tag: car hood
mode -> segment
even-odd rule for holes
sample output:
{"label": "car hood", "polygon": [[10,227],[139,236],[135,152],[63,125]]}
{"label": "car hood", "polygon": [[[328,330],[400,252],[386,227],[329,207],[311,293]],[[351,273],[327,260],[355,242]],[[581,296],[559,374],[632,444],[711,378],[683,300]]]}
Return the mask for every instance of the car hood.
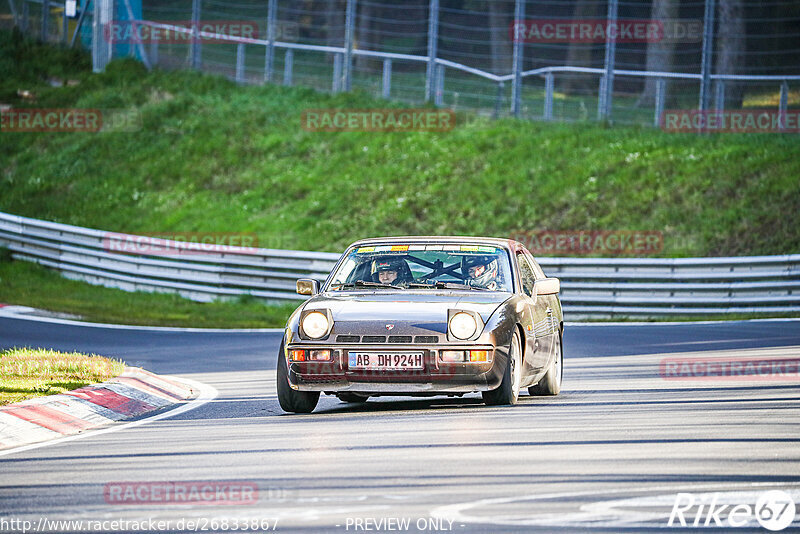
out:
{"label": "car hood", "polygon": [[358,330],[360,326],[374,325],[383,327],[383,323],[395,325],[392,334],[411,333],[422,333],[418,330],[446,333],[448,309],[457,309],[477,312],[485,323],[496,309],[504,302],[513,296],[510,292],[453,291],[413,291],[393,292],[378,290],[379,291],[328,292],[313,297],[306,304],[304,309],[329,309],[332,315],[336,332],[340,333]]}

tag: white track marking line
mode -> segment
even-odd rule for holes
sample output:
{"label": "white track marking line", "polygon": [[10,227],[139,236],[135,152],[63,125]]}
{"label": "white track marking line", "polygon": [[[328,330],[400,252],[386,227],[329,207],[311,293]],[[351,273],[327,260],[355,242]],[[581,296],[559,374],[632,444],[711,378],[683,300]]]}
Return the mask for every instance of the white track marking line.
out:
{"label": "white track marking line", "polygon": [[[470,516],[462,513],[466,510],[483,506],[528,501],[536,501],[589,496],[593,495],[602,496],[631,493],[660,492],[676,492],[690,490],[724,488],[747,488],[794,487],[798,486],[798,482],[773,482],[731,483],[719,482],[717,483],[683,485],[679,483],[672,486],[657,486],[634,489],[627,488],[623,489],[605,490],[601,489],[589,491],[573,492],[564,492],[545,494],[532,494],[513,497],[493,498],[479,500],[436,507],[431,510],[429,516],[450,520],[456,523],[469,523],[502,525],[507,526],[540,526],[551,525],[555,515],[546,513],[538,514],[528,519],[508,520],[503,517],[481,516]],[[606,501],[582,504],[581,511],[572,514],[583,519],[591,518],[593,514],[587,515],[586,510],[587,504],[596,506]],[[592,522],[582,526],[614,526],[616,525]],[[561,521],[570,517],[569,512],[558,516]]]}
{"label": "white track marking line", "polygon": [[48,317],[44,317],[7,312],[2,308],[0,308],[0,318],[6,318],[58,324],[87,327],[123,330],[142,330],[172,332],[190,332],[213,333],[271,333],[284,332],[284,328],[240,329],[206,328],[176,327],[143,326],[137,325],[122,325],[106,323],[97,323],[73,320]]}
{"label": "white track marking line", "polygon": [[178,407],[156,415],[127,423],[112,426],[52,440],[0,451],[0,457],[63,443],[75,440],[123,430],[178,415],[200,407],[218,397],[218,391],[212,386],[196,381],[184,378],[168,377],[174,380],[179,380],[188,384],[201,393],[197,397]]}

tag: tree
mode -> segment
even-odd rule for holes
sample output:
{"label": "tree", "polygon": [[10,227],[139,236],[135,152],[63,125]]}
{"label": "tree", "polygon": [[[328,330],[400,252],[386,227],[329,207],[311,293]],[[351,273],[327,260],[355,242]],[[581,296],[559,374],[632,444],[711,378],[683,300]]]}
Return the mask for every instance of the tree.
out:
{"label": "tree", "polygon": [[[666,36],[663,40],[649,42],[647,46],[646,65],[646,70],[654,72],[668,72],[672,71],[675,48],[675,42]],[[651,15],[652,20],[660,21],[664,24],[678,16],[679,0],[654,0]],[[642,106],[653,106],[655,101],[657,78],[647,77],[644,88],[638,100],[637,105]],[[666,91],[669,82],[667,78],[664,86]]]}
{"label": "tree", "polygon": [[[746,30],[744,16],[744,5],[742,0],[718,0],[718,18],[719,22],[716,42],[717,46],[716,63],[714,73],[719,74],[738,74],[742,72],[745,62],[744,54],[745,50]],[[743,89],[741,85],[728,81],[726,85],[726,102],[728,106],[735,108],[741,107],[743,96]]]}
{"label": "tree", "polygon": [[[591,67],[592,63],[593,44],[589,43],[572,42],[569,46],[567,54],[567,66]],[[595,19],[598,14],[598,7],[599,3],[595,0],[577,0],[573,14],[573,20]],[[565,91],[569,93],[572,92],[586,90],[590,84],[596,83],[583,75],[571,75],[565,77],[563,86]]]}
{"label": "tree", "polygon": [[509,32],[510,25],[513,19],[513,4],[508,2],[501,2],[497,0],[488,0],[490,36],[491,68],[492,72],[496,74],[507,74],[511,72],[512,68],[512,41]]}

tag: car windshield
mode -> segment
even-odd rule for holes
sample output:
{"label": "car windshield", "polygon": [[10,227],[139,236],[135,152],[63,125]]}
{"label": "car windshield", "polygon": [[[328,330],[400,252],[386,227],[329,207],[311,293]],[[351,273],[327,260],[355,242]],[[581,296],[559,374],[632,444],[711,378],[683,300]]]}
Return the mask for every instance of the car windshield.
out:
{"label": "car windshield", "polygon": [[495,246],[433,243],[429,244],[370,246],[355,247],[350,249],[334,274],[327,289],[333,291],[357,288],[385,289],[461,289],[512,292],[513,288],[511,272],[508,255],[505,249]]}

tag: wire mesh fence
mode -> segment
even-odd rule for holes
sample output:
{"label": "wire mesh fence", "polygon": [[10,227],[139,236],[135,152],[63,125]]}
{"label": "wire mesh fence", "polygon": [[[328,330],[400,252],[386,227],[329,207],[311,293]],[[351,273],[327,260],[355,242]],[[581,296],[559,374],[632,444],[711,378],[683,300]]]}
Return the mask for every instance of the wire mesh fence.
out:
{"label": "wire mesh fence", "polygon": [[15,25],[32,36],[62,43],[77,42],[91,47],[97,70],[114,57],[133,55],[150,65],[167,69],[194,68],[227,76],[241,83],[301,85],[324,91],[359,89],[373,95],[413,103],[429,101],[436,105],[494,115],[515,115],[529,119],[567,121],[606,120],[623,123],[662,125],[665,109],[739,110],[766,109],[784,113],[800,107],[800,3],[790,0],[554,0],[251,0],[52,0],[0,0],[0,25]]}

